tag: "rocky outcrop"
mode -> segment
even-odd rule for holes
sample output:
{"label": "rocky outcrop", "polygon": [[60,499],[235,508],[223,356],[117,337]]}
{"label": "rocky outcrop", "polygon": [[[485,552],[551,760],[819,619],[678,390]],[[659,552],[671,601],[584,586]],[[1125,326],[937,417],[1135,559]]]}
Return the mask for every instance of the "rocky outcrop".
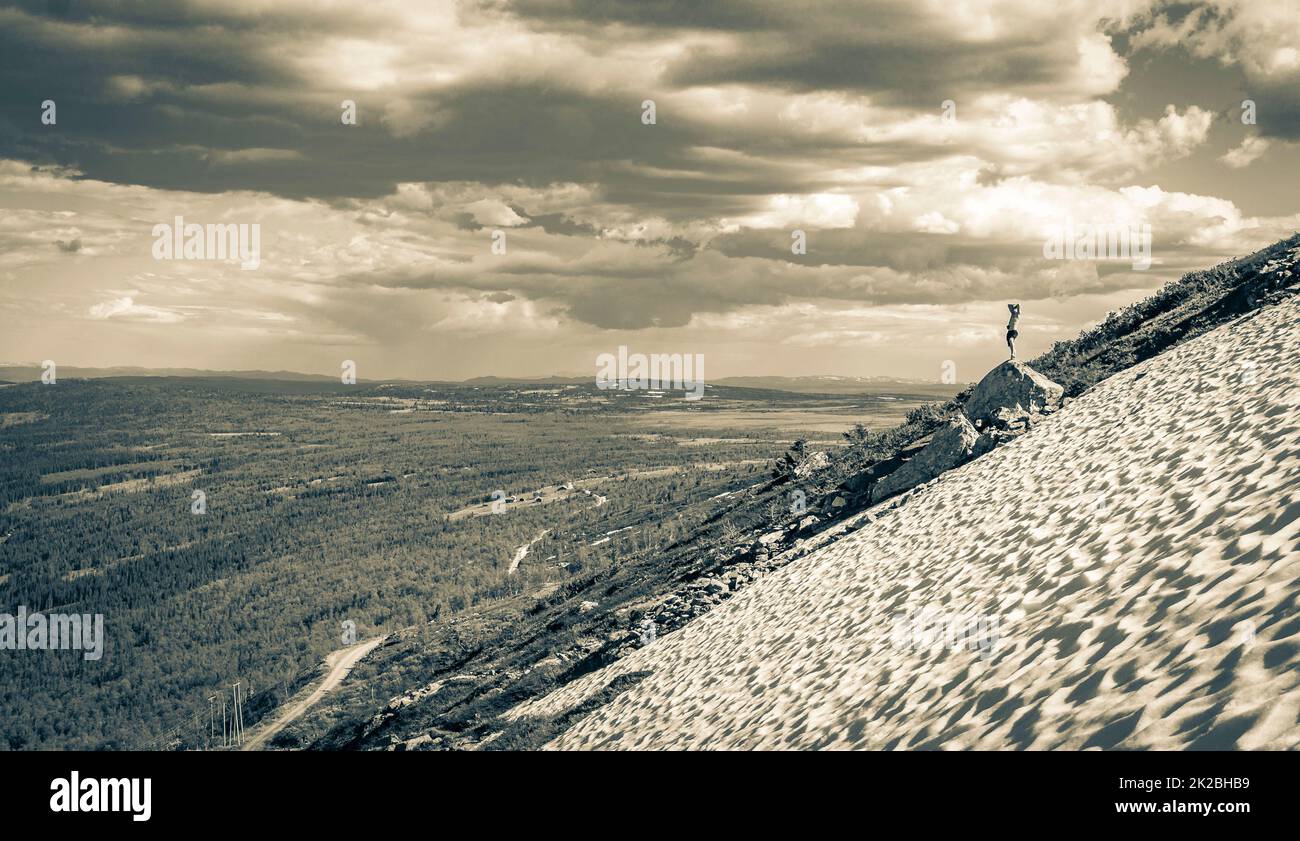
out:
{"label": "rocky outcrop", "polygon": [[797,479],[806,479],[827,468],[831,462],[829,455],[823,451],[815,451],[808,456],[808,458],[794,468],[794,477]]}
{"label": "rocky outcrop", "polygon": [[821,523],[821,519],[815,515],[808,515],[799,520],[796,530],[802,532],[808,532],[813,530]]}
{"label": "rocky outcrop", "polygon": [[1058,406],[1063,396],[1064,388],[1018,360],[1008,360],[990,371],[974,389],[963,408],[966,416],[974,423],[1003,426]]}
{"label": "rocky outcrop", "polygon": [[1003,436],[999,430],[991,429],[983,432],[979,436],[973,447],[972,458],[977,458],[991,451],[1004,441]]}
{"label": "rocky outcrop", "polygon": [[958,414],[935,432],[929,444],[911,459],[884,477],[872,488],[871,499],[873,503],[916,486],[960,465],[971,456],[978,434],[970,422],[962,415]]}
{"label": "rocky outcrop", "polygon": [[822,502],[821,509],[826,516],[832,517],[855,510],[871,503],[873,487],[885,477],[897,471],[926,448],[933,437],[928,435],[905,446],[892,457],[871,464],[839,485],[836,490],[825,497]]}

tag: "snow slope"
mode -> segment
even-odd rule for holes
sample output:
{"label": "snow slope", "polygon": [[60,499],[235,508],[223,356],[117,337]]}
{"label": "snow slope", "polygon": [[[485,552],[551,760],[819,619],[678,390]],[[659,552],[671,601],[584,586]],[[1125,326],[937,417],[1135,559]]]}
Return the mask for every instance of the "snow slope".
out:
{"label": "snow slope", "polygon": [[[887,516],[757,582],[706,615],[612,665],[511,711],[512,718],[562,714],[623,673],[652,673],[570,727],[551,748],[999,748],[1300,748],[1300,355],[1299,303],[1294,299],[1240,319],[1107,380],[1021,438],[924,486]],[[915,618],[925,613],[990,616],[997,630],[986,652],[898,634],[894,615]]]}

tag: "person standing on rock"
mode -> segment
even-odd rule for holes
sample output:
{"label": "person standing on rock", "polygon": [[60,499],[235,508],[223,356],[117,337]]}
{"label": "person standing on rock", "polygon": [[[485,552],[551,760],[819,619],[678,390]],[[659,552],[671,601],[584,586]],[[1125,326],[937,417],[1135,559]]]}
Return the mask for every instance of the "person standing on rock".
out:
{"label": "person standing on rock", "polygon": [[1020,314],[1020,304],[1008,304],[1008,308],[1010,312],[1010,317],[1007,326],[1006,341],[1010,351],[1010,359],[1015,360],[1015,341],[1018,336],[1018,331],[1016,327]]}

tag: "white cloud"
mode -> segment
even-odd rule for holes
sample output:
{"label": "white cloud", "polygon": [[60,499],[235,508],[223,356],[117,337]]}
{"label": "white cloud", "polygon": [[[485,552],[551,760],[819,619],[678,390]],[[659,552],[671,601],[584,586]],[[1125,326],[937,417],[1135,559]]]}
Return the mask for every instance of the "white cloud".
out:
{"label": "white cloud", "polygon": [[514,227],[525,224],[527,220],[519,215],[510,207],[500,200],[486,198],[464,205],[464,210],[472,215],[475,221],[479,224],[486,227]]}
{"label": "white cloud", "polygon": [[[1202,0],[1201,4],[1188,10],[1170,3],[1147,18],[1150,25],[1133,38],[1134,46],[1182,47],[1201,57],[1215,58],[1224,64],[1239,64],[1251,79],[1270,79],[1300,74],[1300,58],[1296,48],[1300,41],[1300,0]],[[1187,11],[1176,24],[1166,12],[1169,8]]]}
{"label": "white cloud", "polygon": [[184,320],[185,316],[178,312],[164,308],[136,304],[132,297],[126,296],[95,304],[88,309],[91,318],[99,320],[117,319],[161,323],[176,323]]}
{"label": "white cloud", "polygon": [[1241,145],[1230,150],[1219,158],[1223,163],[1234,169],[1244,168],[1260,158],[1267,152],[1271,144],[1267,138],[1253,135],[1244,139]]}
{"label": "white cloud", "polygon": [[851,195],[830,193],[819,193],[806,195],[775,195],[768,198],[765,209],[747,216],[721,220],[721,227],[740,226],[754,228],[790,229],[802,226],[810,228],[846,228],[854,226],[860,207]]}
{"label": "white cloud", "polygon": [[302,159],[302,154],[298,150],[256,147],[233,150],[209,150],[204,156],[216,165],[232,165],[294,160]]}

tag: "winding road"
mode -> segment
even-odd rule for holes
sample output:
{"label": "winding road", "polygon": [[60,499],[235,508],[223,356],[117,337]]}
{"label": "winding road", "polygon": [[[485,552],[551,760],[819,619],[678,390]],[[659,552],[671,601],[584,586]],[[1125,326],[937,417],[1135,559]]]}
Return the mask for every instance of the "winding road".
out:
{"label": "winding road", "polygon": [[387,639],[388,635],[382,635],[333,652],[325,658],[328,671],[323,681],[309,694],[286,705],[272,722],[259,730],[244,743],[241,749],[247,751],[258,750],[281,730],[317,703],[325,694],[338,686],[357,663],[379,645]]}

